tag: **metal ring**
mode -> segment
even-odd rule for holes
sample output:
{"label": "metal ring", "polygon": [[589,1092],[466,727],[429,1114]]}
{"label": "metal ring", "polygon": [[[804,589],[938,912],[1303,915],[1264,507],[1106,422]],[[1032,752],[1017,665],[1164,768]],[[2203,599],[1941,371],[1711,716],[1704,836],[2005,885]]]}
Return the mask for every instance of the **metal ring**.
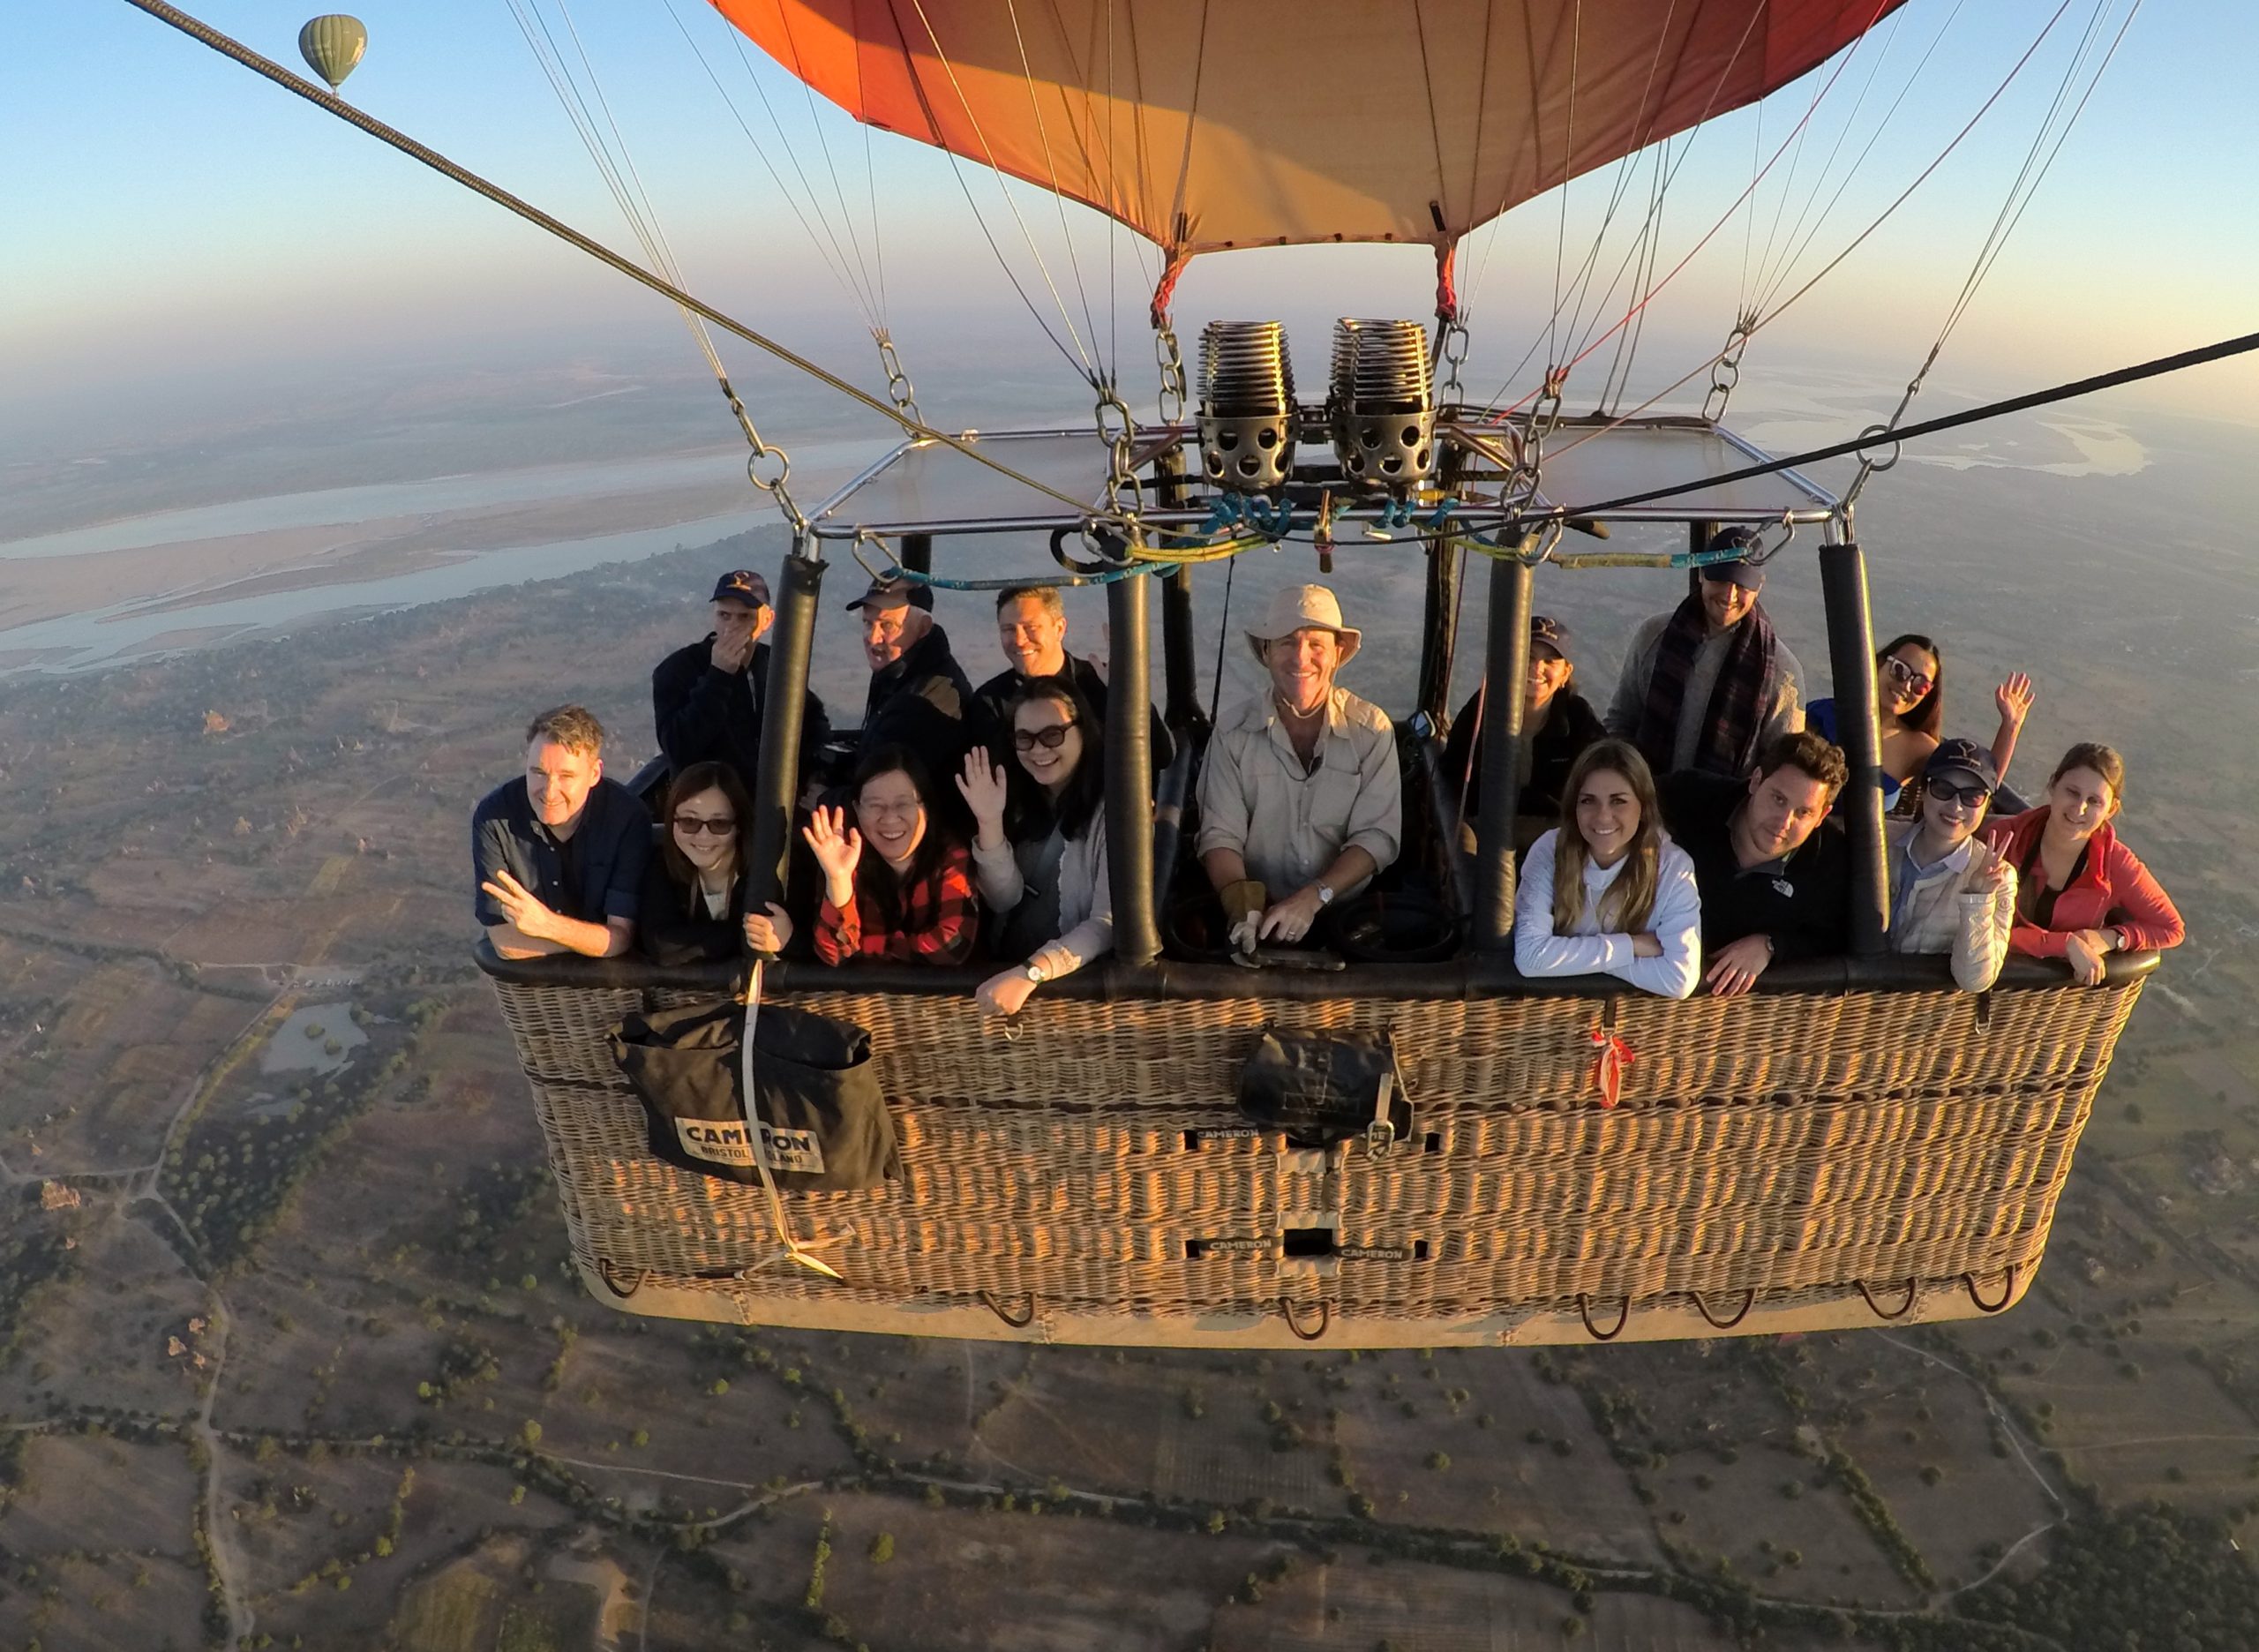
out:
{"label": "metal ring", "polygon": [[1009,1327],[1016,1329],[1025,1328],[1035,1320],[1037,1310],[1037,1299],[1033,1292],[1022,1293],[1025,1306],[1024,1311],[1016,1317],[1008,1311],[994,1293],[985,1289],[979,1293],[980,1300]]}
{"label": "metal ring", "polygon": [[1982,1312],[1990,1315],[2004,1311],[2015,1299],[2018,1265],[2010,1262],[2004,1269],[2004,1288],[1996,1302],[1987,1303],[1979,1295],[1973,1273],[1964,1273],[1961,1278],[1972,1303]]}
{"label": "metal ring", "polygon": [[1620,1335],[1626,1327],[1632,1306],[1632,1298],[1628,1293],[1625,1296],[1617,1322],[1612,1329],[1603,1333],[1595,1325],[1591,1316],[1591,1299],[1587,1293],[1580,1292],[1577,1296],[1579,1310],[1588,1333],[1596,1340],[1603,1342],[1611,1341]]}
{"label": "metal ring", "polygon": [[[790,458],[782,449],[765,447],[755,450],[749,454],[747,465],[747,478],[754,486],[773,494],[783,487],[790,475]],[[773,458],[777,463],[777,473],[772,479],[763,479],[759,468],[762,460]]]}
{"label": "metal ring", "polygon": [[1891,427],[1884,424],[1876,424],[1861,432],[1859,454],[1873,474],[1879,474],[1895,468],[1903,455],[1903,442],[1893,439],[1890,444],[1890,455],[1886,461],[1870,458],[1865,449],[1880,440],[1889,432]]}
{"label": "metal ring", "polygon": [[1895,1321],[1904,1318],[1912,1311],[1918,1295],[1918,1281],[1910,1276],[1905,1282],[1906,1300],[1900,1309],[1894,1312],[1887,1312],[1882,1310],[1863,1280],[1854,1280],[1854,1284],[1872,1311],[1880,1318],[1888,1321]]}
{"label": "metal ring", "polygon": [[596,1258],[596,1268],[599,1278],[609,1291],[622,1301],[631,1298],[649,1278],[649,1270],[642,1268],[633,1269],[633,1278],[623,1288],[614,1275],[627,1273],[604,1257]]}
{"label": "metal ring", "polygon": [[1745,1300],[1739,1310],[1728,1318],[1721,1319],[1711,1311],[1700,1293],[1690,1290],[1686,1294],[1704,1319],[1715,1329],[1728,1331],[1734,1329],[1746,1318],[1753,1307],[1756,1293],[1752,1287],[1745,1290]]}
{"label": "metal ring", "polygon": [[1332,1306],[1330,1301],[1322,1301],[1317,1304],[1319,1314],[1317,1328],[1313,1331],[1305,1332],[1296,1319],[1295,1303],[1283,1295],[1280,1299],[1280,1307],[1290,1331],[1299,1340],[1312,1342],[1320,1340],[1330,1327]]}

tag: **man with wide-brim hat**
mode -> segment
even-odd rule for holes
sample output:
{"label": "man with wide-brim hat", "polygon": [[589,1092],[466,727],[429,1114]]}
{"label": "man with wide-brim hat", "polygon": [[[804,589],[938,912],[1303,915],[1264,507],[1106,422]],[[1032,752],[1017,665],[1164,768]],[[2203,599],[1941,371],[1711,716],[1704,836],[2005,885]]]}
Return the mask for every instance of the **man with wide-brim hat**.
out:
{"label": "man with wide-brim hat", "polygon": [[1361,633],[1346,624],[1334,592],[1313,583],[1276,591],[1262,620],[1245,635],[1270,679],[1266,691],[1228,712],[1210,743],[1199,789],[1202,824],[1197,845],[1202,863],[1225,908],[1235,947],[1250,953],[1258,941],[1301,942],[1332,901],[1356,891],[1397,857],[1403,828],[1400,779],[1391,720],[1378,708],[1335,686],[1335,674],[1360,650]]}

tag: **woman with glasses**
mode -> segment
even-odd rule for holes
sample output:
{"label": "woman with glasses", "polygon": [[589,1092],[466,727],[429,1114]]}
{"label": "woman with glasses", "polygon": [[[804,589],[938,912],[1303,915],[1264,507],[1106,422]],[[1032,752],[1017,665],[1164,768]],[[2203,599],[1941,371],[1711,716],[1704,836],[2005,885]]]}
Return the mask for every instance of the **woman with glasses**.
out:
{"label": "woman with glasses", "polygon": [[2136,855],[2118,839],[2112,822],[2123,803],[2124,760],[2106,744],[2083,743],[2072,747],[2053,770],[2043,805],[1986,829],[1985,838],[2017,870],[2019,885],[2010,948],[2026,957],[2064,959],[2081,985],[2095,985],[2105,980],[2106,957],[2114,951],[2164,950],[2180,944],[2186,930],[2177,908]]}
{"label": "woman with glasses", "polygon": [[[1877,692],[1884,806],[1910,818],[1918,813],[1918,798],[1905,788],[1918,775],[1939,744],[1944,712],[1943,663],[1940,648],[1929,636],[1905,633],[1885,646],[1877,655]],[[2035,695],[2028,675],[2016,672],[1994,690],[2000,721],[1991,750],[1995,776],[2005,776]],[[1812,702],[1805,709],[1806,725],[1834,744],[1842,745],[1835,702],[1832,696]]]}
{"label": "woman with glasses", "polygon": [[824,890],[814,923],[814,952],[827,965],[867,960],[955,965],[972,957],[979,914],[967,851],[934,815],[932,792],[923,764],[906,747],[888,744],[867,752],[858,765],[851,787],[853,823],[844,808],[819,807],[803,833],[824,876]]}
{"label": "woman with glasses", "polygon": [[1637,747],[1627,740],[1606,739],[1588,747],[1576,761],[1565,784],[1559,825],[1537,837],[1520,875],[1513,935],[1516,966],[1525,975],[1537,977],[1606,973],[1646,992],[1681,999],[1691,995],[1700,977],[1700,901],[1693,860],[1665,834],[1652,773]]}
{"label": "woman with glasses", "polygon": [[1955,739],[1940,742],[1924,766],[1918,816],[1912,820],[1894,820],[1886,824],[1890,913],[1888,934],[1893,950],[1900,953],[1950,955],[1955,981],[1965,991],[1984,992],[1993,985],[2008,954],[2017,891],[2016,869],[1974,836],[1984,822],[1999,779],[1991,755],[1970,740]]}
{"label": "woman with glasses", "polygon": [[995,957],[1024,960],[1000,972],[979,987],[975,1001],[988,1014],[1017,1014],[1039,985],[1078,969],[1112,948],[1113,935],[1103,805],[1103,728],[1085,701],[1062,678],[1031,680],[1007,710],[1017,773],[993,762],[978,746],[968,755],[957,785],[977,822],[972,852],[983,903],[994,918],[990,935]]}
{"label": "woman with glasses", "polygon": [[666,794],[663,839],[646,872],[640,903],[638,935],[647,957],[661,965],[679,965],[737,957],[745,947],[780,951],[793,928],[779,905],[769,905],[767,915],[747,912],[743,835],[751,818],[751,807],[742,785],[732,767],[716,761],[690,764],[673,778]]}

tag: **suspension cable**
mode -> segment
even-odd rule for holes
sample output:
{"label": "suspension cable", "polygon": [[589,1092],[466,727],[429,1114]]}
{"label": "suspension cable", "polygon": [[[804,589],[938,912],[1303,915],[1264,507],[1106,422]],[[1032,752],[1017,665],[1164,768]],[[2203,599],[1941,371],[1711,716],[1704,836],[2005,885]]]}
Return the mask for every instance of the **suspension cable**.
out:
{"label": "suspension cable", "polygon": [[127,4],[179,31],[514,214],[820,382],[917,437],[943,445],[987,469],[1087,516],[1106,514],[982,452],[974,443],[925,424],[719,310],[525,200],[297,75],[164,0],[124,0]]}
{"label": "suspension cable", "polygon": [[[1948,340],[1962,321],[2086,107],[2143,3],[2135,0],[2060,128],[2054,126],[2098,33],[2099,26],[2112,0],[2098,0],[2087,30],[2038,131],[2024,161],[1939,332],[1886,424],[1895,424],[1905,417]],[[1865,455],[1842,497],[1845,507],[1854,505],[1871,477],[1889,465]]]}
{"label": "suspension cable", "polygon": [[762,83],[740,49],[739,60],[810,205],[805,209],[751,128],[741,109],[680,15],[674,0],[664,0],[669,14],[758,158],[806,232],[833,277],[864,312],[867,326],[882,326],[884,313],[882,300],[876,306],[846,264],[844,253]]}
{"label": "suspension cable", "polygon": [[[2070,6],[2072,0],[2064,0],[1998,86],[1945,146],[1876,218],[1807,282],[1746,326],[1737,325],[1723,348],[1626,413],[1614,416],[1607,424],[1580,433],[1562,451],[1566,452],[1608,433],[1656,405],[1701,373],[1711,370],[1736,349],[1805,297],[1877,231],[1938,170],[2008,91]],[[1522,402],[1496,417],[1508,417]]]}
{"label": "suspension cable", "polygon": [[[982,150],[989,168],[997,179],[999,191],[1018,229],[1072,342],[1075,356],[1080,358],[1084,378],[1094,387],[1100,383],[1102,376],[1078,333],[1057,283],[1011,192],[1003,171],[952,63],[927,14],[922,0],[910,0],[936,57]],[[943,152],[949,155],[960,184],[978,219],[980,215],[954,151],[942,145]],[[1001,264],[1003,260],[1002,253],[991,235],[988,240]],[[1032,311],[1035,308],[1022,288],[1021,294]],[[940,123],[934,119],[937,140],[940,135]],[[924,98],[922,82],[918,82],[921,103]],[[1013,275],[1013,284],[1019,289],[1017,279]],[[933,119],[930,107],[927,111],[929,120]]]}
{"label": "suspension cable", "polygon": [[1775,473],[1952,430],[1962,426],[2105,391],[2259,350],[2259,332],[2248,334],[1910,425],[1882,427],[1827,447],[1660,488],[1558,509],[1565,518],[1583,518]]}
{"label": "suspension cable", "polygon": [[[611,138],[608,143],[537,0],[507,0],[508,6],[537,60],[650,262],[679,287],[684,285],[683,274],[565,0],[555,1]],[[735,388],[704,322],[687,305],[676,305],[693,340],[702,353],[732,414],[748,443],[747,477],[752,484],[769,494],[795,533],[805,532],[808,522],[789,490],[790,456],[764,439]]]}

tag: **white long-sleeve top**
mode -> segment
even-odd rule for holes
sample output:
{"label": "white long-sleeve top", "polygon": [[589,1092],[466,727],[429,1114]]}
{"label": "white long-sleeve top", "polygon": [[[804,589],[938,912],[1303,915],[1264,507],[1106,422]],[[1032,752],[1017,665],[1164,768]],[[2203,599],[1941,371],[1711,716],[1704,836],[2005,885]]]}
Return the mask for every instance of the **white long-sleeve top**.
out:
{"label": "white long-sleeve top", "polygon": [[1537,838],[1520,870],[1514,933],[1515,960],[1521,973],[1535,977],[1607,972],[1644,991],[1680,1000],[1692,995],[1700,974],[1700,905],[1693,864],[1687,853],[1665,837],[1661,844],[1656,897],[1647,927],[1663,948],[1660,957],[1636,957],[1630,934],[1602,932],[1598,923],[1602,900],[1629,859],[1605,869],[1586,860],[1582,912],[1572,935],[1556,934],[1553,914],[1557,844],[1561,829],[1555,828]]}
{"label": "white long-sleeve top", "polygon": [[[1060,865],[1059,920],[1063,932],[1027,960],[1054,979],[1073,972],[1111,950],[1113,942],[1110,879],[1103,814],[1094,816],[1083,837],[1066,840]],[[1009,912],[1021,900],[1026,885],[1009,841],[985,850],[977,839],[971,847],[978,886],[984,903],[994,912]]]}

